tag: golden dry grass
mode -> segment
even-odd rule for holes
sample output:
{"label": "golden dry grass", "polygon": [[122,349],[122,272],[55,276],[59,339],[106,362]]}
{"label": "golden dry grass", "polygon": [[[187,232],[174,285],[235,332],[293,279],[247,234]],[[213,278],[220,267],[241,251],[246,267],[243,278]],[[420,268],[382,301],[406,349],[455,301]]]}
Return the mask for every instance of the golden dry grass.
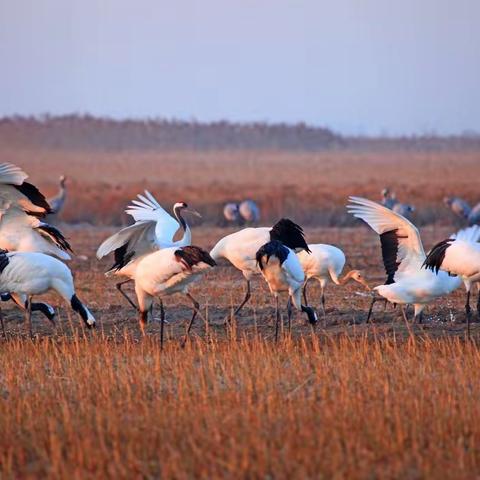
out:
{"label": "golden dry grass", "polygon": [[0,406],[0,461],[4,478],[48,477],[53,478],[381,478],[475,478],[480,468],[479,380],[480,351],[474,343],[465,344],[459,339],[430,340],[424,337],[398,343],[393,338],[373,341],[345,336],[335,340],[320,340],[314,335],[295,341],[285,340],[277,346],[258,337],[231,342],[223,340],[197,341],[183,350],[171,342],[162,353],[155,338],[135,342],[127,333],[121,341],[114,342],[98,335],[93,338],[74,337],[68,341],[10,341],[1,347]]}

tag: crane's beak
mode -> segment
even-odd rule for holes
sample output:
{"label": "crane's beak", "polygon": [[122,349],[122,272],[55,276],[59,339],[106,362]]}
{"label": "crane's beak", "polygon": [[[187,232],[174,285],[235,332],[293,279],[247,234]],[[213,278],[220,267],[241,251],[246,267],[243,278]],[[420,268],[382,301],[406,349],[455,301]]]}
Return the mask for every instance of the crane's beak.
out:
{"label": "crane's beak", "polygon": [[361,281],[360,279],[360,283],[365,287],[367,291],[371,291],[372,290],[370,286],[368,284],[363,278]]}
{"label": "crane's beak", "polygon": [[184,209],[185,213],[189,213],[200,218],[202,218],[201,214],[195,210],[191,209]]}

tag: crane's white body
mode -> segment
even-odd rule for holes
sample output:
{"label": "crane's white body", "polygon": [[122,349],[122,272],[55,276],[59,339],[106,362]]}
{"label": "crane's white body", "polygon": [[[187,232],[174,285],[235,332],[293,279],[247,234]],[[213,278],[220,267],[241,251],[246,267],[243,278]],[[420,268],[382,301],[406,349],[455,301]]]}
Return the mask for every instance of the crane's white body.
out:
{"label": "crane's white body", "polygon": [[150,307],[155,297],[163,297],[178,293],[187,293],[189,285],[196,281],[212,267],[204,262],[194,265],[189,269],[183,264],[177,260],[174,253],[179,247],[170,247],[152,253],[142,258],[138,263],[134,277],[135,283],[135,288],[139,304],[140,310],[148,310]]}
{"label": "crane's white body", "polygon": [[43,222],[37,218],[27,214],[17,207],[7,204],[4,208],[0,208],[0,248],[8,251],[39,252],[55,256],[63,260],[68,260],[71,258],[68,253],[57,246],[49,235],[42,230]]}
{"label": "crane's white body", "polygon": [[395,232],[398,245],[396,255],[397,267],[391,284],[375,286],[374,290],[390,302],[401,304],[413,304],[415,309],[415,316],[419,315],[427,304],[435,299],[450,293],[459,287],[462,283],[460,278],[449,276],[446,272],[442,272],[438,275],[421,267],[426,257],[418,230],[409,220],[385,207],[366,199],[357,197],[350,197],[350,203],[347,208],[354,216],[363,220],[379,235],[389,232]]}
{"label": "crane's white body", "polygon": [[345,256],[342,250],[332,245],[324,244],[309,244],[310,254],[306,251],[302,251],[297,254],[307,280],[311,278],[316,279],[320,284],[323,291],[329,280],[333,281],[335,284],[340,285],[339,279],[344,267],[346,260]]}
{"label": "crane's white body", "polygon": [[270,257],[269,261],[264,263],[264,267],[261,272],[269,287],[271,293],[276,297],[283,292],[287,291],[295,307],[301,311],[301,289],[305,281],[305,275],[299,260],[295,252],[287,247],[289,252],[285,261],[281,265],[279,259],[275,256]]}
{"label": "crane's white body", "polygon": [[441,267],[440,267],[443,272],[448,272],[452,274],[461,276],[465,282],[471,284],[480,281],[480,243],[477,241],[470,241],[461,239],[457,239],[452,241],[450,245],[445,251],[445,255]]}
{"label": "crane's white body", "polygon": [[[15,294],[23,298],[44,294],[52,290],[56,292],[70,304],[75,295],[75,291],[72,273],[68,267],[58,259],[42,253],[34,252],[10,252],[6,254],[9,260],[8,264],[0,274],[0,291]],[[95,319],[86,307],[83,307],[86,312],[85,322],[90,326],[95,325]]]}
{"label": "crane's white body", "polygon": [[221,258],[227,259],[235,267],[240,270],[247,281],[251,280],[253,276],[260,273],[256,260],[256,252],[265,244],[270,241],[270,233],[271,227],[259,227],[255,228],[249,227],[226,236],[219,240],[210,253],[215,262]]}

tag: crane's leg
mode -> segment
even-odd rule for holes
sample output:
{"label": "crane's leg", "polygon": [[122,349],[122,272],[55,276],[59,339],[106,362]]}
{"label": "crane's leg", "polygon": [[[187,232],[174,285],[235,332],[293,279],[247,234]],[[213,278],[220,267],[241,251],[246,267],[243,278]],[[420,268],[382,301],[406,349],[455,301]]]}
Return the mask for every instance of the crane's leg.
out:
{"label": "crane's leg", "polygon": [[247,302],[248,302],[251,297],[251,289],[250,280],[247,280],[247,288],[246,293],[244,299],[240,305],[234,310],[233,315],[228,314],[224,321],[224,325],[227,326],[231,323],[232,316],[236,316],[242,309]]}
{"label": "crane's leg", "polygon": [[307,286],[309,279],[306,279],[306,280],[303,287],[303,297],[305,306],[308,306],[307,291]]}
{"label": "crane's leg", "polygon": [[26,318],[29,330],[30,338],[33,339],[34,337],[33,333],[32,314],[31,316],[32,310],[31,311],[32,303],[32,297],[28,295],[26,303]]}
{"label": "crane's leg", "polygon": [[132,281],[134,280],[130,279],[127,279],[127,280],[117,283],[116,286],[117,289],[121,294],[136,311],[138,311],[138,307],[135,304],[127,294],[122,288],[123,285]]}
{"label": "crane's leg", "polygon": [[0,310],[0,320],[2,331],[2,333],[5,340],[7,338],[6,333],[4,322],[3,313],[1,307]]}
{"label": "crane's leg", "polygon": [[323,317],[324,328],[328,327],[327,326],[327,322],[325,304],[325,299],[324,288],[322,285],[321,290],[321,301]]}
{"label": "crane's leg", "polygon": [[163,302],[160,298],[160,322],[161,320],[160,329],[160,349],[163,350],[164,338],[164,331],[165,315],[165,311],[163,303]]}
{"label": "crane's leg", "polygon": [[278,296],[277,295],[275,298],[276,300],[276,315],[275,334],[275,342],[279,341],[278,340],[278,338],[280,319],[279,300]]}
{"label": "crane's leg", "polygon": [[186,293],[186,296],[192,301],[193,307],[193,314],[186,331],[186,334],[183,341],[182,342],[181,346],[184,347],[188,338],[195,319],[197,315],[201,315],[199,310],[200,306],[199,302],[189,293]]}
{"label": "crane's leg", "polygon": [[145,337],[145,326],[147,325],[148,319],[148,310],[144,311],[138,310],[138,318],[139,326],[143,337],[144,335]]}
{"label": "crane's leg", "polygon": [[403,318],[407,326],[408,327],[409,327],[407,315],[406,308],[403,304],[401,307],[401,309]]}
{"label": "crane's leg", "polygon": [[288,325],[288,329],[289,335],[291,332],[291,326],[292,310],[292,301],[290,295],[287,304]]}
{"label": "crane's leg", "polygon": [[244,300],[242,302],[236,309],[234,312],[234,315],[237,315],[248,301],[251,297],[251,289],[250,280],[247,280],[247,288]]}
{"label": "crane's leg", "polygon": [[477,312],[480,318],[480,283],[476,284],[478,285],[478,290],[477,307]]}
{"label": "crane's leg", "polygon": [[466,313],[467,329],[467,338],[470,338],[470,324],[471,316],[470,297],[471,293],[469,289],[467,292],[467,294],[465,308]]}
{"label": "crane's leg", "polygon": [[369,309],[366,321],[366,323],[370,323],[370,319],[372,314],[374,305],[374,304],[380,299],[374,296],[373,295],[372,300]]}

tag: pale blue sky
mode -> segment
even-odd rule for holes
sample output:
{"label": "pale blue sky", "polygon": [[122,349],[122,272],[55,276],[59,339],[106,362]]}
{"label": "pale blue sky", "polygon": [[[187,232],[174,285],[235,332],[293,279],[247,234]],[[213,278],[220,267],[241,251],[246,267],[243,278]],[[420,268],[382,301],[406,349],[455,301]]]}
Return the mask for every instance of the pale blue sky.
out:
{"label": "pale blue sky", "polygon": [[474,0],[290,0],[80,0],[0,0],[0,115],[83,112],[116,117],[142,116],[206,120],[226,119],[244,121],[257,120],[297,122],[325,125],[344,133],[457,133],[467,130],[480,131],[480,0]]}

